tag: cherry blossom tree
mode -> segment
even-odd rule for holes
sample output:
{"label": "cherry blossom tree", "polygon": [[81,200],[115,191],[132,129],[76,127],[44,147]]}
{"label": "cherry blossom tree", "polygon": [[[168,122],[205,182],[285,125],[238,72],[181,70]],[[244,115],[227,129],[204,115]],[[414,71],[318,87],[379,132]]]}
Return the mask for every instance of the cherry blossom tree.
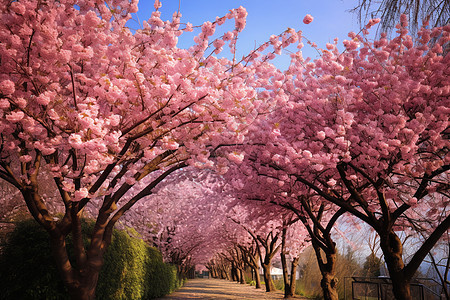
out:
{"label": "cherry blossom tree", "polygon": [[[338,207],[336,216],[345,211],[369,224],[380,236],[380,243],[393,283],[396,299],[411,299],[409,282],[426,255],[450,227],[448,187],[449,153],[448,130],[449,100],[448,57],[443,50],[449,42],[450,26],[419,30],[417,42],[407,34],[407,18],[402,16],[397,36],[389,41],[384,34],[379,41],[370,42],[365,35],[380,20],[371,20],[360,34],[350,33],[343,52],[338,51],[337,41],[321,49],[309,42],[322,55],[318,60],[303,59],[301,51],[303,45],[301,33],[289,28],[239,60],[234,55],[238,34],[245,26],[246,11],[242,7],[232,10],[223,17],[203,24],[193,46],[188,49],[177,48],[178,36],[193,29],[191,24],[182,25],[179,12],[169,21],[161,21],[158,0],[150,19],[144,22],[142,29],[131,31],[126,24],[137,9],[136,0],[87,1],[63,0],[57,2],[22,0],[0,3],[1,22],[0,27],[0,177],[19,191],[31,215],[49,233],[54,257],[64,282],[73,299],[93,299],[104,253],[111,241],[112,230],[121,218],[176,171],[185,171],[187,166],[227,172],[229,161],[241,164],[247,151],[249,163],[243,163],[241,177],[229,180],[232,186],[242,186],[242,175],[253,181],[253,165],[262,166],[271,190],[273,182],[294,201],[308,194],[304,207],[315,207],[324,200]],[[237,212],[236,220],[243,225],[256,243],[262,265],[265,270],[278,249],[286,210],[275,205],[263,215],[256,204]],[[429,222],[423,244],[405,266],[402,256],[402,245],[395,231],[421,217],[413,211],[425,206],[434,207],[425,214]],[[164,227],[159,224],[160,236],[183,261],[191,259],[179,250],[191,252],[199,247],[173,236],[199,232],[195,226],[179,226],[174,218],[174,224]],[[55,200],[42,192],[41,178],[53,179],[65,214],[60,218],[48,207]],[[270,61],[286,47],[296,42],[300,51],[291,54],[291,65],[287,71],[278,70]],[[80,219],[84,211],[96,217],[96,223],[88,247],[83,246]],[[234,19],[236,28],[213,40],[215,29],[229,19]],[[76,264],[69,261],[65,241],[68,234],[73,235]],[[233,58],[218,57],[226,44]],[[266,273],[266,286],[271,287],[270,273]],[[308,15],[303,22],[308,25],[314,19]],[[287,193],[287,181],[295,188]],[[266,189],[264,196],[275,195]]]}
{"label": "cherry blossom tree", "polygon": [[121,219],[123,224],[137,229],[147,241],[152,243],[161,250],[165,260],[178,266],[180,275],[185,275],[185,271],[197,264],[205,264],[214,253],[223,251],[233,245],[234,241],[232,236],[228,232],[236,229],[224,227],[228,208],[225,202],[230,201],[225,193],[221,193],[223,184],[215,174],[207,170],[199,171],[192,167],[185,170],[174,172],[156,189],[154,194],[143,199]]}
{"label": "cherry blossom tree", "polygon": [[[342,42],[346,50],[339,52],[337,42],[327,44],[325,49],[316,48],[322,55],[316,60],[303,59],[301,52],[293,53],[290,69],[284,73],[277,88],[263,90],[261,94],[276,94],[285,100],[285,104],[263,119],[249,136],[254,145],[265,145],[262,153],[253,157],[251,151],[247,154],[260,165],[266,167],[265,176],[277,181],[281,187],[287,182],[297,181],[299,188],[293,191],[294,196],[302,196],[303,191],[307,189],[370,225],[380,235],[380,243],[393,284],[394,295],[398,299],[410,299],[410,280],[427,254],[450,227],[450,217],[448,213],[448,172],[449,168],[448,141],[449,84],[447,70],[450,57],[443,54],[443,48],[449,41],[449,26],[431,29],[423,28],[418,32],[419,39],[415,41],[407,33],[407,19],[402,15],[396,37],[389,41],[384,34],[380,40],[372,42],[367,39],[368,28],[380,20],[371,20],[360,34],[349,33],[350,39]],[[396,233],[407,218],[414,219],[413,207],[435,207],[427,212],[427,219],[436,221],[433,230],[428,231],[426,239],[407,264],[403,261],[401,241]],[[436,43],[429,48],[429,40],[437,38]]]}
{"label": "cherry blossom tree", "polygon": [[261,286],[261,280],[259,272],[260,268],[260,260],[258,248],[258,244],[252,239],[246,243],[241,243],[237,245],[240,249],[243,255],[243,260],[245,261],[246,265],[250,267],[252,271],[252,279],[255,283],[255,288],[260,290]]}
{"label": "cherry blossom tree", "polygon": [[[233,9],[223,17],[203,24],[193,46],[188,49],[177,48],[178,36],[193,29],[190,25],[183,28],[180,22],[181,15],[176,13],[170,21],[161,21],[158,0],[150,19],[144,22],[142,29],[131,31],[126,24],[137,9],[137,0],[77,1],[68,0],[56,1],[19,0],[0,4],[1,20],[0,71],[0,178],[11,184],[21,193],[31,215],[49,233],[54,257],[63,280],[73,299],[93,299],[103,254],[110,243],[113,227],[124,214],[143,197],[150,195],[155,187],[173,172],[186,166],[225,168],[227,158],[216,159],[216,166],[209,158],[211,152],[220,144],[241,143],[246,128],[258,113],[259,103],[254,103],[255,90],[251,88],[251,73],[250,55],[245,62],[216,57],[227,43],[233,55],[238,33],[244,28],[246,13],[244,8]],[[54,181],[64,213],[60,219],[49,210],[47,197],[42,192],[39,178],[48,175]],[[96,222],[88,247],[83,246],[79,218],[90,204],[96,207]],[[228,19],[235,19],[235,29],[226,33],[212,43],[210,39],[217,27]],[[65,241],[67,234],[73,234],[76,263],[69,262]],[[131,189],[145,178],[147,183],[130,195]]]}
{"label": "cherry blossom tree", "polygon": [[283,222],[284,218],[280,211],[275,208],[268,210],[266,204],[262,203],[253,203],[253,205],[244,205],[247,203],[239,204],[236,202],[233,206],[233,211],[229,219],[243,227],[251,237],[257,246],[258,255],[260,259],[260,264],[263,270],[264,279],[266,291],[269,292],[276,290],[271,274],[272,260],[279,251],[281,247],[281,235],[283,227]]}
{"label": "cherry blossom tree", "polygon": [[[210,260],[204,264],[210,271],[214,278],[219,278],[233,280],[238,282],[244,284],[246,280],[245,275],[245,270],[247,266],[255,269],[256,278],[255,279],[259,286],[255,287],[260,289],[259,270],[259,265],[256,261],[258,267],[254,268],[254,261],[258,259],[250,249],[256,252],[255,248],[250,246],[252,240],[244,228],[234,222],[231,222],[228,216],[228,212],[220,214],[226,219],[222,219],[219,215],[215,219],[221,220],[217,223],[223,223],[215,226],[213,235],[209,235],[207,245],[210,255]],[[211,254],[214,254],[212,258]]]}
{"label": "cherry blossom tree", "polygon": [[[285,297],[290,297],[294,295],[292,278],[296,278],[291,271],[291,282],[288,281],[286,254],[289,252],[293,254],[292,266],[295,268],[302,250],[308,245],[310,240],[315,252],[318,265],[322,276],[321,287],[325,299],[338,299],[337,287],[336,268],[337,249],[332,237],[332,230],[339,218],[345,211],[335,205],[328,203],[307,189],[302,189],[295,180],[287,180],[286,174],[274,173],[276,165],[267,165],[257,158],[264,151],[265,146],[252,145],[246,149],[246,153],[250,151],[249,158],[244,160],[240,166],[233,169],[226,175],[235,178],[247,169],[246,178],[241,178],[241,182],[235,184],[239,189],[239,198],[243,205],[251,206],[253,201],[261,201],[269,204],[266,209],[273,209],[273,206],[284,209],[294,214],[290,219],[284,219],[281,236],[281,258],[285,282]],[[301,228],[293,229],[299,219],[302,224]],[[254,172],[248,173],[249,165]],[[289,229],[289,239],[285,238]],[[278,218],[282,218],[283,214],[279,213]],[[288,244],[290,249],[286,250]]]}
{"label": "cherry blossom tree", "polygon": [[231,268],[229,260],[227,260],[219,253],[217,253],[214,258],[211,259],[206,265],[206,266],[213,276],[215,278],[230,280],[230,272]]}
{"label": "cherry blossom tree", "polygon": [[[296,283],[297,279],[296,275],[300,257],[300,255],[309,244],[309,240],[304,229],[298,220],[298,218],[293,215],[291,220],[286,220],[282,231],[280,256],[282,265],[284,285],[284,294],[285,298],[290,298],[295,297]],[[290,269],[288,272],[288,262],[290,262]]]}
{"label": "cherry blossom tree", "polygon": [[323,292],[324,299],[338,299],[336,271],[336,263],[337,253],[336,244],[333,240],[331,231],[337,220],[345,211],[333,209],[333,207],[323,202],[309,199],[306,197],[298,196],[298,202],[300,202],[300,206],[295,207],[291,202],[287,202],[280,205],[294,211],[305,227],[311,239],[311,243],[316,255],[317,262],[322,276],[320,284]]}

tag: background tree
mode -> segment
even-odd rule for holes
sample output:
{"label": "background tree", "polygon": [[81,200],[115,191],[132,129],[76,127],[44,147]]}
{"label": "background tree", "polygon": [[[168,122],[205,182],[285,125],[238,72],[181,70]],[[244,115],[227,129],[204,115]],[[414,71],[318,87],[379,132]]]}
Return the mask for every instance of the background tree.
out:
{"label": "background tree", "polygon": [[[307,237],[307,235],[301,223],[295,215],[293,215],[291,220],[287,219],[285,222],[282,232],[282,238],[280,255],[283,273],[284,289],[285,298],[295,297],[297,277],[297,273],[300,256],[310,241]],[[287,265],[290,261],[290,267]]]}
{"label": "background tree", "polygon": [[363,266],[363,275],[367,277],[376,277],[380,276],[381,260],[381,259],[376,256],[375,253],[371,252],[366,258],[366,259]]}
{"label": "background tree", "polygon": [[281,236],[285,219],[291,219],[291,215],[286,214],[281,208],[274,208],[268,209],[267,204],[256,201],[245,202],[241,203],[234,201],[232,210],[230,214],[230,220],[243,227],[251,237],[257,246],[258,256],[260,259],[260,266],[262,267],[266,291],[269,292],[276,290],[271,274],[272,266],[272,261],[281,248]]}

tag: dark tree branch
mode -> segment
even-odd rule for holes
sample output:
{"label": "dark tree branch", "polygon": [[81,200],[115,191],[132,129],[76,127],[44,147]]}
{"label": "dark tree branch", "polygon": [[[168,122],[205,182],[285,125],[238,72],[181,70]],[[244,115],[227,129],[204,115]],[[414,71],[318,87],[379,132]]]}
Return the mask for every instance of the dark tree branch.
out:
{"label": "dark tree branch", "polygon": [[408,264],[404,267],[405,276],[410,280],[424,259],[432,249],[439,240],[442,235],[450,228],[450,214],[443,222],[439,224],[433,232],[416,252]]}

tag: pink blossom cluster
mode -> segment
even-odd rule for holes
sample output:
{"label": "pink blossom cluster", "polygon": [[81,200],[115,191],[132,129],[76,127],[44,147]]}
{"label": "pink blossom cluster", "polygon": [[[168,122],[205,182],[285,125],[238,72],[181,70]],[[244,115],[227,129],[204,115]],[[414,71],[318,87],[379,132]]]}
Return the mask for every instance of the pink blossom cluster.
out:
{"label": "pink blossom cluster", "polygon": [[[378,224],[389,218],[393,230],[412,231],[411,222],[421,223],[428,236],[441,224],[447,222],[449,199],[438,192],[447,186],[450,157],[448,153],[449,142],[447,138],[450,92],[447,71],[449,59],[443,48],[450,40],[450,26],[437,29],[422,28],[417,42],[405,31],[406,21],[402,20],[397,37],[390,40],[384,35],[373,43],[360,34],[350,33],[349,40],[344,41],[345,52],[338,51],[337,42],[327,45],[320,58],[314,60],[304,59],[301,52],[292,54],[290,68],[285,72],[259,73],[259,99],[277,99],[277,107],[269,116],[265,115],[254,122],[247,135],[247,144],[241,148],[245,153],[244,160],[231,168],[226,175],[230,183],[236,190],[236,197],[246,205],[246,210],[257,209],[259,201],[302,210],[299,199],[306,197],[310,206],[328,205],[324,221],[328,220],[341,208],[379,230]],[[271,36],[270,43],[276,49],[280,44],[276,36]],[[375,25],[380,20],[372,20],[367,27]],[[429,44],[432,37],[436,38],[435,44]],[[264,70],[271,70],[268,63]],[[303,38],[300,34],[299,45]]]}
{"label": "pink blossom cluster", "polygon": [[[137,8],[137,1],[115,1],[111,4],[81,1],[74,6],[70,1],[46,4],[32,0],[1,4],[0,9],[3,22],[0,27],[2,68],[0,76],[0,133],[6,138],[2,140],[2,158],[20,156],[25,171],[24,178],[31,176],[31,162],[43,155],[60,182],[66,182],[64,189],[73,201],[106,195],[123,183],[132,185],[153,171],[169,166],[174,162],[187,162],[201,168],[212,167],[225,171],[228,159],[226,153],[216,162],[210,159],[210,151],[220,144],[241,143],[248,127],[259,113],[267,108],[254,102],[257,93],[251,85],[255,67],[244,62],[236,62],[206,54],[212,44],[218,54],[227,41],[233,51],[237,35],[245,26],[246,10],[241,6],[213,22],[205,22],[201,27],[201,32],[195,39],[196,45],[188,49],[177,48],[178,38],[186,29],[180,28],[180,14],[176,13],[170,21],[161,21],[160,2],[155,2],[155,10],[139,31],[132,32],[125,25]],[[228,19],[235,19],[235,29],[219,39],[209,41],[217,28]],[[117,164],[127,166],[128,170],[120,175],[123,180],[111,181],[116,174],[111,167]],[[235,161],[242,160],[243,156],[232,152],[229,156]],[[151,168],[149,164],[163,156],[167,158]],[[107,167],[111,174],[102,177]]]}

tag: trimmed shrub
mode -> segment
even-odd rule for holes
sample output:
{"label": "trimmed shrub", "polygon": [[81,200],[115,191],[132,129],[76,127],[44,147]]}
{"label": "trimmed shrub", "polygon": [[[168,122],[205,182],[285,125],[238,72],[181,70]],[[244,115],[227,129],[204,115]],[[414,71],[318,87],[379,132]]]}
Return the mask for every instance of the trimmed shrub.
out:
{"label": "trimmed shrub", "polygon": [[97,299],[148,299],[160,297],[170,293],[177,287],[176,268],[163,263],[162,255],[156,248],[148,247],[141,239],[131,238],[125,231],[115,231],[113,237],[113,241],[105,255],[105,263],[100,274],[99,281],[97,288]]}
{"label": "trimmed shrub", "polygon": [[[131,237],[127,232],[115,230],[113,234],[112,242],[104,256],[104,265],[100,274],[96,294],[96,299],[148,299],[160,297],[169,293],[179,286],[175,267],[165,264],[159,251],[155,248],[149,247],[140,239]],[[0,299],[69,299],[67,292],[60,278],[53,260],[48,240],[48,234],[33,220],[26,220],[18,223],[15,229],[10,235],[0,260]],[[83,222],[82,229],[84,233],[89,233],[93,226],[93,222]],[[71,238],[68,236],[67,243],[68,250],[72,248]],[[68,256],[73,256],[70,250]],[[86,245],[89,240],[85,240]]]}
{"label": "trimmed shrub", "polygon": [[9,235],[0,260],[0,299],[69,299],[68,295],[62,282],[59,278],[57,269],[52,257],[47,232],[39,227],[37,223],[33,220],[27,220],[17,223],[16,227],[13,232]]}
{"label": "trimmed shrub", "polygon": [[162,260],[162,256],[160,252],[155,248],[148,248],[150,260],[147,261],[148,291],[145,298],[157,298],[168,294],[174,291],[178,287],[177,271],[175,266],[166,267],[168,265],[161,264]]}

